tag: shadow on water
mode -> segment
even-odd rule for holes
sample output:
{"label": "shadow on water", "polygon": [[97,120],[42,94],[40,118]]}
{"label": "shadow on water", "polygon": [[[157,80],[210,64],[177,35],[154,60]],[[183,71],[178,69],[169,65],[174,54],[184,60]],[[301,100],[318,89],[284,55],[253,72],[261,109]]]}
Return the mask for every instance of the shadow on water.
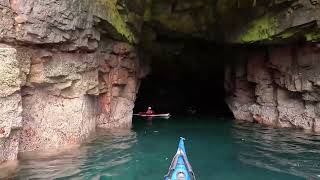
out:
{"label": "shadow on water", "polygon": [[23,158],[14,177],[16,179],[95,179],[118,180],[139,180],[162,179],[166,173],[177,147],[178,138],[183,135],[186,139],[186,146],[189,159],[197,176],[197,179],[206,180],[224,179],[229,180],[285,180],[320,179],[319,161],[320,157],[320,136],[305,133],[297,130],[279,129],[274,129],[250,123],[236,123],[222,118],[206,117],[173,117],[169,119],[154,119],[134,118],[133,128],[129,130],[98,131],[97,135],[90,141],[79,147],[68,150],[55,156],[40,156],[35,153]]}

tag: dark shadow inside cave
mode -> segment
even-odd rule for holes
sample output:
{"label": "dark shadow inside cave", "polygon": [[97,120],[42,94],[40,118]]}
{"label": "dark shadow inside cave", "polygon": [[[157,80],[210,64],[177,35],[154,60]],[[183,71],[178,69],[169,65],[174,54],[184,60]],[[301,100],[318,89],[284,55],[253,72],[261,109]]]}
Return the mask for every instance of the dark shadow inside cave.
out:
{"label": "dark shadow inside cave", "polygon": [[149,105],[157,112],[162,113],[169,112],[173,114],[186,115],[195,113],[197,115],[210,115],[228,117],[232,117],[232,114],[225,102],[224,79],[224,66],[232,56],[232,48],[209,43],[205,41],[195,40],[187,40],[181,41],[162,38],[158,41],[157,48],[153,48],[152,52],[142,52],[151,54],[150,60],[151,72],[142,82],[137,98],[134,111],[135,113],[145,111]]}

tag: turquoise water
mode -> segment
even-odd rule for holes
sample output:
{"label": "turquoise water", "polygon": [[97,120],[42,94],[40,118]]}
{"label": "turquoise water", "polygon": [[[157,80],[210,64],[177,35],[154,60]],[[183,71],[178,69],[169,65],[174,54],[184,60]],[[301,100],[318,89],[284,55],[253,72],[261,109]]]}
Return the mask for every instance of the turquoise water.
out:
{"label": "turquoise water", "polygon": [[134,119],[134,127],[130,130],[100,131],[94,139],[78,148],[67,151],[56,156],[46,157],[34,155],[21,161],[18,172],[14,178],[19,179],[95,179],[118,180],[161,180],[166,173],[177,147],[178,138],[183,135],[186,139],[186,147],[189,159],[192,165],[198,180],[281,180],[320,179],[320,136],[305,133],[297,130],[279,129],[274,129],[251,123],[236,123],[229,120],[208,118],[177,118],[148,120],[144,119]]}

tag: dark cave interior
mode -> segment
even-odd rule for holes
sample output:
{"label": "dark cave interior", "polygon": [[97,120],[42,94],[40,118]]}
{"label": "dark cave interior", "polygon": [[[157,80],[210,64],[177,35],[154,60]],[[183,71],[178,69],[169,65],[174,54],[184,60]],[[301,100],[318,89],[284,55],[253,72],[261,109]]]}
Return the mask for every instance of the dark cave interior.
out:
{"label": "dark cave interior", "polygon": [[186,115],[190,114],[205,115],[224,116],[232,117],[232,114],[225,102],[224,79],[224,67],[235,55],[233,52],[233,48],[221,45],[212,44],[202,40],[184,40],[184,41],[165,39],[161,39],[158,44],[156,51],[151,53],[151,71],[147,77],[142,81],[137,98],[134,111],[135,113],[145,111],[149,105],[154,109],[156,113],[165,113],[169,112],[173,114]]}

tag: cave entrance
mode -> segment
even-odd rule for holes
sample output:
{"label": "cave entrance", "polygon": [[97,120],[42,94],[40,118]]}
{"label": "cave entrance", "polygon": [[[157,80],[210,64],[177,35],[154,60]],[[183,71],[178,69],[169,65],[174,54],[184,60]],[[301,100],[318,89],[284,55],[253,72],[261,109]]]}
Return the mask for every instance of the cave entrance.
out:
{"label": "cave entrance", "polygon": [[157,41],[157,47],[148,52],[142,52],[151,56],[150,58],[151,71],[147,77],[142,81],[136,102],[134,112],[138,112],[145,111],[149,105],[157,112],[169,112],[173,114],[185,115],[190,114],[205,115],[224,116],[232,117],[232,114],[225,102],[224,79],[224,67],[231,57],[230,53],[232,48],[220,45],[212,44],[202,40],[184,40],[182,41],[163,38]]}

